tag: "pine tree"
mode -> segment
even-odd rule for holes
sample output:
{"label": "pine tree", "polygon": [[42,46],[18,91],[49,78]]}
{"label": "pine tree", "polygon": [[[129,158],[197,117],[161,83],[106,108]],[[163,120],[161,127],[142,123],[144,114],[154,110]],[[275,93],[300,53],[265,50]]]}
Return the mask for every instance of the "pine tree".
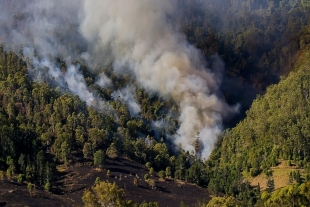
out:
{"label": "pine tree", "polygon": [[106,150],[106,154],[109,155],[107,156],[113,159],[117,157],[117,150],[114,143],[111,143],[110,147]]}
{"label": "pine tree", "polygon": [[94,155],[94,164],[99,166],[99,168],[103,168],[103,167],[105,163],[105,155],[103,151],[101,150],[99,150],[95,152]]}
{"label": "pine tree", "polygon": [[266,187],[267,192],[271,193],[275,190],[275,186],[273,177],[269,177],[267,181],[267,189]]}

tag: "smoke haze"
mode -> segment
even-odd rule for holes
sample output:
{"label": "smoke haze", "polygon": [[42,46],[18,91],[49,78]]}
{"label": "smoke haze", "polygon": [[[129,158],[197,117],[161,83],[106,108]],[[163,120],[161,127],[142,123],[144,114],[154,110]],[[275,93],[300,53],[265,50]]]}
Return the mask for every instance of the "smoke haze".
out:
{"label": "smoke haze", "polygon": [[[84,59],[88,64],[92,66],[91,58],[99,58],[103,61],[113,61],[113,69],[117,72],[130,71],[140,85],[149,91],[156,92],[165,97],[171,97],[180,106],[180,127],[173,137],[174,144],[182,146],[186,150],[192,151],[196,133],[200,132],[201,152],[202,159],[208,157],[222,129],[222,118],[225,114],[233,112],[238,109],[229,107],[226,103],[217,96],[220,79],[206,68],[206,64],[198,50],[187,42],[185,38],[172,24],[172,18],[177,8],[177,0],[146,0],[142,1],[134,0],[74,0],[38,1],[34,0],[22,10],[22,21],[14,22],[11,15],[1,10],[0,20],[5,22],[8,34],[0,34],[2,38],[17,45],[21,44],[33,49],[24,54],[34,63],[39,64],[41,68],[45,66],[49,68],[49,74],[57,79],[59,84],[67,85],[71,92],[78,95],[91,106],[94,98],[92,93],[88,90],[83,77],[78,71],[78,66],[74,66],[71,61],[80,58]],[[126,103],[132,116],[138,114],[140,109],[128,88],[114,92],[114,95],[121,97],[121,101]],[[61,74],[61,69],[52,63],[56,57],[61,57],[66,61],[68,68],[65,74]],[[96,84],[102,87],[110,87],[111,81],[102,73],[97,79]],[[68,33],[61,33],[69,29],[62,27],[64,21],[74,26],[80,30],[70,29]],[[67,40],[73,41],[80,45],[71,46]]]}
{"label": "smoke haze", "polygon": [[140,105],[137,103],[135,97],[132,95],[134,94],[133,91],[131,91],[130,87],[126,87],[121,90],[114,91],[111,95],[112,96],[114,100],[119,99],[122,103],[126,104],[127,107],[130,112],[130,114],[133,118],[134,117],[140,113],[141,109]]}
{"label": "smoke haze", "polygon": [[122,1],[118,0],[111,1],[107,0],[85,0],[81,27],[81,31],[88,41],[97,42],[102,48],[106,48],[112,52],[114,59],[114,66],[115,70],[120,70],[125,67],[131,69],[139,83],[146,89],[157,92],[164,96],[171,96],[179,105],[181,110],[180,123],[180,127],[175,137],[175,143],[180,144],[186,150],[194,150],[193,143],[197,132],[200,132],[200,139],[203,144],[202,149],[202,158],[208,157],[215,142],[221,132],[222,114],[233,109],[229,108],[226,103],[220,100],[216,95],[219,84],[216,77],[207,69],[203,67],[204,63],[201,59],[201,55],[197,49],[187,43],[183,35],[176,31],[170,23],[169,17],[174,15],[174,9],[177,9],[176,1],[152,0],[139,1],[133,0]]}

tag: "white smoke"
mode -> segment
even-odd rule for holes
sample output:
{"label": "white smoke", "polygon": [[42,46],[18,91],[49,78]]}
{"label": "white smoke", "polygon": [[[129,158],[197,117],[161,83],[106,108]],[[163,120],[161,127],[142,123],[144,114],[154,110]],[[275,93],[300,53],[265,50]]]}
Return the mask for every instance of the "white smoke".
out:
{"label": "white smoke", "polygon": [[169,128],[168,123],[166,123],[164,119],[160,119],[162,120],[153,121],[151,124],[151,126],[154,131],[154,135],[157,140],[158,140],[162,137],[160,137],[162,131],[164,131],[168,136],[167,130],[168,132],[167,128]]}
{"label": "white smoke", "polygon": [[[30,0],[29,3],[21,2],[25,7],[21,10],[16,10],[12,9],[12,15],[0,8],[1,13],[0,16],[6,25],[8,32],[5,42],[23,46],[23,57],[27,59],[34,70],[29,70],[30,75],[34,80],[39,82],[46,81],[47,73],[59,85],[77,95],[89,105],[98,105],[103,106],[99,102],[95,103],[93,94],[88,89],[83,76],[79,70],[79,65],[73,64],[70,61],[77,59],[79,55],[81,59],[87,62],[91,60],[88,53],[75,54],[69,42],[73,42],[80,43],[81,37],[73,25],[79,26],[78,19],[80,0],[60,0],[46,1]],[[55,61],[57,57],[65,61],[67,66],[66,68],[61,68]],[[101,84],[101,79],[105,76],[102,73],[98,79]],[[68,25],[73,26],[71,30],[63,25]],[[106,83],[109,83],[106,77]],[[19,17],[18,21],[15,19]]]}
{"label": "white smoke", "polygon": [[[26,59],[30,60],[31,64],[35,67],[38,67],[39,72],[44,68],[48,68],[48,72],[50,76],[54,78],[58,85],[67,86],[68,89],[73,93],[77,95],[89,105],[92,105],[94,98],[93,94],[89,91],[86,85],[84,77],[79,71],[79,66],[72,65],[72,64],[68,66],[66,71],[62,72],[60,68],[58,67],[53,63],[47,59],[39,60],[34,54],[34,48],[25,47],[24,49],[23,47],[23,54]],[[39,78],[42,76],[35,75],[37,76],[33,77],[35,80],[40,82],[44,81]]]}
{"label": "white smoke", "polygon": [[133,94],[134,94],[130,87],[127,87],[120,90],[115,91],[110,95],[112,96],[114,100],[119,99],[124,105],[125,103],[129,111],[131,116],[134,117],[140,113],[141,112],[141,108],[139,104],[134,100],[136,100]]}
{"label": "white smoke", "polygon": [[193,143],[197,132],[200,132],[200,139],[203,144],[202,149],[202,158],[207,158],[211,152],[217,137],[221,134],[222,115],[230,111],[234,111],[225,102],[221,100],[215,95],[219,85],[218,80],[208,69],[203,67],[203,63],[200,52],[188,43],[183,36],[171,25],[169,16],[173,16],[177,4],[175,0],[146,0],[142,1],[132,0],[121,1],[123,0],[84,0],[84,11],[82,17],[81,31],[84,36],[95,45],[109,50],[114,55],[114,69],[118,71],[128,67],[132,70],[136,77],[138,82],[144,87],[149,90],[158,92],[164,96],[170,96],[179,104],[181,111],[181,115],[179,119],[181,124],[177,134],[175,136],[175,143],[180,144],[186,150],[194,150]]}
{"label": "white smoke", "polygon": [[103,73],[100,73],[97,77],[97,79],[95,83],[96,84],[103,88],[110,87],[112,85],[112,81]]}
{"label": "white smoke", "polygon": [[94,99],[93,93],[89,92],[84,79],[84,76],[78,72],[78,68],[76,66],[72,65],[70,65],[67,70],[64,77],[65,77],[65,80],[68,85],[69,90],[75,94],[76,94],[89,105],[91,105]]}
{"label": "white smoke", "polygon": [[[219,78],[208,70],[200,52],[186,41],[185,37],[175,29],[171,22],[171,18],[177,8],[177,0],[125,0],[48,0],[44,1],[30,0],[22,9],[21,14],[15,18],[14,13],[8,13],[0,7],[0,19],[6,23],[2,28],[6,28],[4,32],[0,31],[0,38],[15,44],[36,48],[24,50],[24,56],[30,60],[32,65],[36,65],[42,69],[38,74],[44,73],[43,67],[49,68],[48,72],[58,84],[65,86],[88,103],[98,105],[102,108],[110,108],[102,102],[96,104],[93,95],[88,89],[84,79],[77,65],[70,62],[79,58],[88,64],[95,67],[98,57],[110,64],[112,58],[115,71],[120,72],[129,69],[144,88],[150,91],[154,91],[165,97],[171,97],[178,103],[180,110],[180,127],[174,137],[175,143],[190,151],[194,149],[193,144],[196,135],[199,131],[202,145],[202,158],[208,157],[221,131],[222,115],[235,110],[231,108],[217,96],[219,83]],[[115,92],[115,96],[120,96],[130,109],[131,115],[137,115],[140,109],[134,98],[124,91]],[[102,87],[110,87],[111,81],[102,73],[97,79],[95,83]],[[67,68],[66,73],[54,63],[57,57],[66,62]],[[75,29],[80,24],[80,32],[87,40],[88,47],[83,45],[84,40]],[[72,41],[82,46],[77,47],[71,45]],[[70,28],[64,28],[64,25],[71,25]],[[78,47],[83,51],[75,51]]]}

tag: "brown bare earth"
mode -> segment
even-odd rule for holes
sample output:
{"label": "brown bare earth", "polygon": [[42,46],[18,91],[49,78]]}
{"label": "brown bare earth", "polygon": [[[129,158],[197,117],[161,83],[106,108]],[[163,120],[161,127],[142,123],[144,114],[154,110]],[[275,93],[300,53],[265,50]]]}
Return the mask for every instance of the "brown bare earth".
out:
{"label": "brown bare earth", "polygon": [[[48,193],[41,189],[37,188],[31,197],[26,183],[21,184],[11,181],[0,182],[0,207],[5,206],[20,206],[22,207],[27,206],[31,207],[42,206],[55,206],[59,207],[64,206],[83,206],[81,198],[84,189],[88,188],[94,184],[97,176],[102,180],[108,180],[111,182],[116,182],[118,186],[125,190],[125,198],[133,201],[137,203],[142,203],[143,201],[152,202],[158,202],[161,207],[175,207],[180,206],[181,201],[190,206],[194,206],[198,200],[207,201],[210,199],[209,192],[205,189],[189,183],[175,181],[171,179],[160,181],[158,177],[154,175],[150,177],[156,181],[156,186],[153,190],[143,178],[148,171],[144,166],[122,157],[120,157],[115,160],[107,160],[106,169],[110,169],[111,173],[108,178],[106,171],[91,166],[91,162],[77,162],[66,168],[63,166],[58,166],[58,171],[63,171],[57,182],[58,187],[53,189],[53,193]],[[133,178],[139,178],[138,186],[134,185]]]}
{"label": "brown bare earth", "polygon": [[[303,174],[306,172],[302,169],[300,169],[293,164],[292,166],[287,165],[287,161],[279,160],[279,165],[275,167],[272,167],[271,170],[273,170],[273,176],[275,187],[275,189],[278,189],[291,184],[294,184],[290,182],[289,177],[290,173],[294,171],[299,170],[303,176]],[[252,186],[257,186],[259,183],[261,190],[265,190],[267,187],[266,183],[267,185],[268,177],[263,173],[261,173],[261,174],[253,178],[248,175],[246,175],[246,178],[250,181]]]}

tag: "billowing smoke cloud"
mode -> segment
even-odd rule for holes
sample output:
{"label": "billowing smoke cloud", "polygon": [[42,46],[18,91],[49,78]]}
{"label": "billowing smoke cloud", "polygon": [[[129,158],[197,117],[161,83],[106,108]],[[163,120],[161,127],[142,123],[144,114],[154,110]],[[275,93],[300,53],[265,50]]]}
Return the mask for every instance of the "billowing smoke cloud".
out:
{"label": "billowing smoke cloud", "polygon": [[[73,93],[76,94],[89,105],[94,104],[94,97],[87,87],[83,76],[79,71],[79,65],[73,65],[70,61],[77,59],[79,54],[75,54],[70,43],[74,42],[83,44],[84,39],[75,28],[78,28],[79,23],[78,20],[79,7],[76,6],[81,4],[81,0],[73,1],[68,0],[64,1],[59,0],[51,1],[44,1],[30,0],[28,4],[22,0],[23,8],[10,9],[10,13],[1,9],[1,19],[4,25],[0,28],[7,30],[6,36],[1,38],[7,43],[14,45],[20,45],[23,49],[23,55],[30,63],[35,71],[30,71],[30,76],[35,80],[40,82],[45,81],[46,73],[53,78],[57,85],[69,90]],[[56,57],[65,60],[67,67],[65,72],[60,66],[56,64]],[[82,53],[81,58],[87,61],[87,55]],[[65,28],[68,24],[73,29]],[[103,73],[100,77],[104,77]],[[105,81],[108,82],[107,78]]]}
{"label": "billowing smoke cloud", "polygon": [[[64,74],[59,67],[58,67],[52,62],[47,59],[39,60],[34,54],[34,49],[26,47],[23,50],[23,54],[25,58],[29,60],[32,65],[29,69],[31,74],[36,81],[40,82],[44,81],[44,75],[39,75],[45,72],[56,81],[56,83],[64,88],[68,88],[72,93],[76,94],[89,105],[93,105],[94,98],[93,94],[89,91],[86,85],[85,80],[83,76],[79,71],[79,66],[72,65],[72,64],[67,67],[67,70]],[[37,74],[32,74],[32,66],[37,70]],[[42,71],[43,68],[47,68],[47,71],[44,70]]]}
{"label": "billowing smoke cloud", "polygon": [[164,96],[170,96],[179,104],[181,111],[181,115],[179,119],[181,124],[174,140],[176,144],[180,144],[186,150],[194,150],[193,143],[197,132],[200,132],[200,137],[202,144],[202,158],[208,157],[215,142],[221,131],[222,115],[232,110],[226,103],[219,99],[216,95],[218,87],[218,79],[209,71],[205,68],[199,51],[187,43],[184,37],[171,25],[169,17],[173,16],[177,4],[175,0],[146,0],[142,1],[132,0],[128,0],[124,1],[120,0],[84,0],[84,11],[82,18],[81,32],[87,39],[100,47],[105,48],[113,54],[114,58],[114,69],[119,72],[124,68],[130,68],[141,85],[148,90],[155,91]]}
{"label": "billowing smoke cloud", "polygon": [[130,115],[133,117],[139,114],[141,110],[141,109],[140,105],[134,100],[136,100],[133,94],[133,91],[129,88],[131,87],[127,87],[120,90],[115,91],[110,95],[112,96],[114,100],[119,99],[122,103],[126,104],[127,107],[130,112]]}
{"label": "billowing smoke cloud", "polygon": [[[27,46],[34,47],[38,56],[43,57],[48,57],[52,58],[57,57],[71,59],[74,53],[72,45],[69,45],[68,41],[74,41],[79,44],[83,43],[83,39],[74,28],[74,26],[79,24],[77,16],[80,8],[78,6],[81,2],[81,0],[64,0],[66,1],[58,0],[51,1],[27,0],[29,1],[22,0],[14,3],[8,8],[5,6],[1,5],[0,9],[2,22],[1,29],[4,33],[2,39],[8,43],[21,46]],[[10,1],[5,0],[0,4],[9,4]],[[67,28],[68,26],[72,28]]]}
{"label": "billowing smoke cloud", "polygon": [[[34,0],[20,2],[19,11],[12,11],[8,12],[0,7],[0,41],[10,42],[20,46],[31,48],[24,51],[24,55],[30,60],[32,65],[42,69],[37,74],[44,74],[44,68],[48,67],[48,73],[56,80],[57,84],[65,86],[91,105],[107,106],[103,103],[96,103],[92,94],[88,89],[78,67],[70,62],[80,58],[90,65],[95,66],[94,60],[101,59],[109,64],[113,59],[113,67],[116,72],[131,71],[139,84],[149,91],[154,91],[165,97],[171,97],[178,103],[180,110],[180,127],[174,137],[174,142],[181,145],[185,150],[194,151],[193,143],[196,135],[200,131],[202,158],[208,157],[218,136],[221,132],[222,116],[234,110],[217,96],[220,79],[206,68],[200,52],[186,41],[184,36],[175,29],[171,22],[177,7],[177,0],[125,0],[48,0],[44,1]],[[119,95],[128,106],[136,101],[124,89],[115,93],[115,97]],[[96,80],[96,84],[102,87],[109,87],[111,83],[103,73]],[[64,74],[61,67],[54,63],[57,57],[66,61],[67,70]],[[139,113],[139,106],[133,104],[130,112],[134,115]],[[3,0],[8,4],[9,0]],[[66,25],[71,26],[65,29]]]}

